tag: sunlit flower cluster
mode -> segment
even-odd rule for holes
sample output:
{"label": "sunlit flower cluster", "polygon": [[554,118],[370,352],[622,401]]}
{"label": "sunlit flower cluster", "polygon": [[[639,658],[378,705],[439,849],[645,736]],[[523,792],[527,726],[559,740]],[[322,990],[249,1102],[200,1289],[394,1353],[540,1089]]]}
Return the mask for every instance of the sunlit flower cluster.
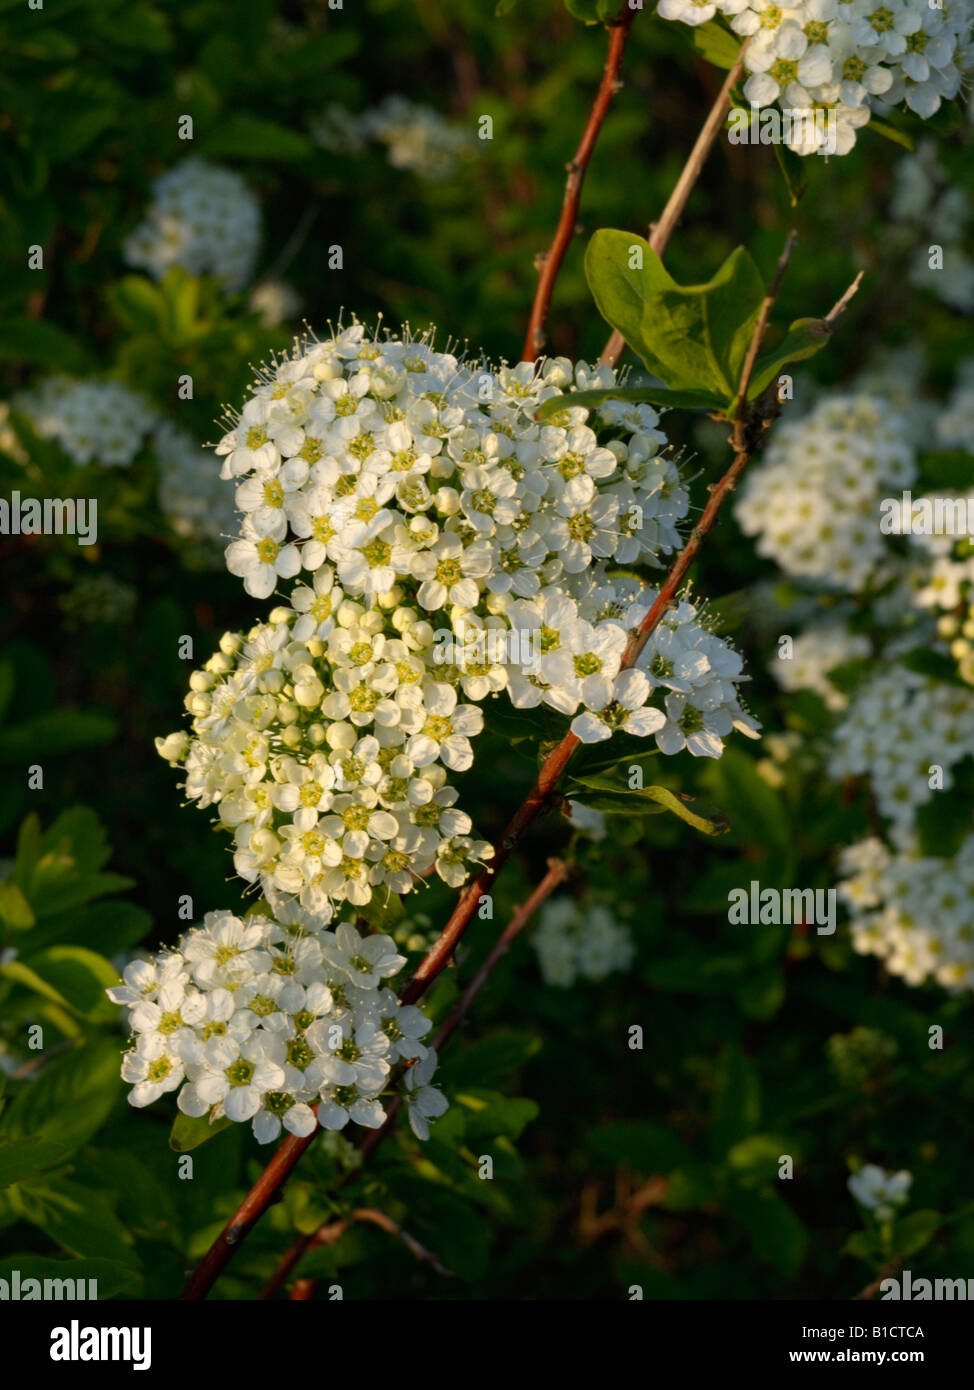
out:
{"label": "sunlit flower cluster", "polygon": [[125,241],[125,255],[129,264],[146,269],[155,279],[162,279],[170,268],[177,265],[193,276],[212,274],[230,289],[240,288],[250,279],[260,242],[260,212],[258,202],[240,175],[192,155],[158,177],[153,184],[153,199],[145,218]]}
{"label": "sunlit flower cluster", "polygon": [[430,1082],[437,1058],[421,1041],[432,1025],[419,1007],[400,1004],[389,984],[405,962],[390,937],[375,934],[362,937],[350,922],[340,922],[333,931],[316,928],[303,913],[284,913],[278,921],[256,913],[242,917],[216,910],[182,936],[176,948],[127,965],[121,985],[107,991],[114,1002],[126,1006],[134,1040],[122,1063],[122,1078],[133,1085],[128,1100],[139,1108],[177,1090],[177,1106],[186,1116],[249,1122],[259,1143],[275,1141],[283,1129],[296,1136],[310,1135],[318,1122],[325,1130],[341,1130],[350,1122],[375,1130],[386,1120],[381,1097],[391,1089],[394,1069],[401,1063],[411,1063],[404,1095],[414,1133],[426,1139],[430,1120],[446,1111],[446,1099]]}
{"label": "sunlit flower cluster", "polygon": [[892,851],[877,837],[848,847],[841,856],[839,895],[849,910],[855,951],[880,957],[889,971],[915,986],[931,981],[954,992],[974,989],[974,836],[968,837],[951,860],[925,856],[916,849]]}
{"label": "sunlit flower cluster", "polygon": [[[788,112],[811,113],[821,108],[835,116],[837,153],[844,154],[854,145],[857,130],[869,122],[874,105],[904,105],[921,118],[931,117],[946,100],[959,94],[964,75],[972,67],[971,33],[974,10],[970,0],[955,0],[937,7],[924,0],[798,0],[793,4],[780,4],[773,0],[660,0],[661,16],[696,26],[722,14],[736,35],[749,40],[743,59],[748,76],[743,89],[745,99],[758,108],[777,103]],[[820,148],[818,140],[796,136],[791,147],[803,155]]]}
{"label": "sunlit flower cluster", "polygon": [[859,591],[880,571],[888,555],[888,544],[879,527],[880,499],[910,486],[916,477],[916,456],[909,428],[897,411],[881,398],[863,393],[851,395],[832,394],[822,399],[809,414],[796,421],[786,420],[778,426],[760,464],[746,475],[734,513],[745,534],[757,537],[757,552],[775,561],[787,574],[831,588]]}
{"label": "sunlit flower cluster", "polygon": [[[484,700],[504,693],[518,711],[542,707],[585,742],[605,741],[616,731],[655,738],[661,752],[717,757],[731,729],[755,732],[737,699],[742,661],[686,598],[668,611],[631,670],[622,666],[627,646],[657,594],[637,578],[612,578],[610,564],[653,564],[675,545],[688,500],[651,408],[608,402],[594,418],[571,402],[567,387],[613,384],[612,372],[557,360],[494,370],[433,351],[426,340],[369,339],[357,324],[324,342],[304,343],[268,372],[217,449],[245,520],[226,561],[254,597],[266,598],[292,580],[285,602],[247,635],[226,634],[219,651],[191,680],[192,733],[158,741],[163,756],[185,766],[187,798],[210,807],[233,833],[237,873],[263,889],[292,895],[327,922],[337,902],[367,903],[375,892],[407,893],[432,871],[454,886],[491,851],[477,839],[447,776],[470,768]],[[540,401],[564,394],[565,408],[543,425],[533,418]]]}

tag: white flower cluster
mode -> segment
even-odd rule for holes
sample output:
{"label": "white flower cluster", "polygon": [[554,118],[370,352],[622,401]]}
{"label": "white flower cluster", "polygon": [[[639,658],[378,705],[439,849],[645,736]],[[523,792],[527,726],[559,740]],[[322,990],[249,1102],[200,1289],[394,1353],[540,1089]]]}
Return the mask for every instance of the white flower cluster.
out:
{"label": "white flower cluster", "polygon": [[[951,0],[940,7],[923,0],[797,0],[792,5],[769,0],[660,0],[659,13],[665,18],[699,26],[721,13],[737,35],[751,39],[743,57],[749,76],[743,89],[746,100],[761,108],[777,102],[786,111],[813,115],[818,107],[835,113],[838,154],[845,154],[854,145],[857,130],[869,122],[873,101],[891,105],[903,103],[924,119],[936,113],[943,100],[956,96],[972,63],[971,36],[974,8],[970,0]],[[812,153],[821,143],[808,132],[806,137],[792,135],[791,144],[799,154]]]}
{"label": "white flower cluster", "polygon": [[106,467],[128,467],[141,450],[157,419],[156,410],[141,396],[118,382],[90,380],[75,381],[65,377],[55,376],[43,380],[34,387],[16,396],[12,402],[13,408],[23,414],[41,438],[55,440],[78,466],[93,463]]}
{"label": "white flower cluster", "polygon": [[[227,564],[255,597],[268,597],[282,579],[302,576],[282,605],[245,637],[227,634],[218,653],[193,677],[187,702],[194,733],[159,740],[160,752],[173,764],[185,762],[187,797],[216,810],[235,837],[237,873],[268,891],[292,894],[327,921],[336,902],[367,903],[376,889],[405,894],[430,870],[457,885],[490,848],[474,840],[446,774],[470,768],[484,700],[505,690],[516,709],[553,709],[586,743],[608,739],[615,731],[654,736],[662,752],[717,757],[731,729],[754,732],[736,697],[743,663],[684,600],[668,612],[631,670],[621,670],[624,649],[657,595],[638,579],[611,579],[608,565],[650,563],[675,546],[688,500],[651,408],[608,402],[592,422],[565,389],[614,383],[612,370],[557,360],[497,370],[463,364],[421,341],[371,340],[357,324],[274,365],[218,447],[244,517],[241,535],[227,550]],[[533,418],[541,401],[564,394],[565,408],[544,425]]]}
{"label": "white flower cluster", "polygon": [[758,537],[757,553],[774,560],[788,575],[853,592],[860,590],[880,571],[888,548],[878,522],[881,499],[892,491],[908,488],[917,476],[915,451],[907,422],[881,398],[861,393],[825,396],[803,419],[780,423],[760,465],[746,475],[734,513],[745,534]]}
{"label": "white flower cluster", "polygon": [[401,1005],[387,983],[405,963],[389,936],[361,936],[348,921],[331,931],[318,930],[300,915],[278,921],[256,914],[240,918],[227,911],[214,911],[182,937],[176,948],[126,966],[122,985],[107,991],[113,1002],[126,1006],[135,1044],[123,1059],[122,1078],[133,1085],[128,1101],[141,1108],[178,1089],[177,1107],[187,1116],[250,1122],[260,1144],[277,1140],[282,1128],[297,1136],[311,1135],[317,1123],[327,1130],[342,1130],[350,1121],[373,1130],[386,1120],[381,1098],[398,1063],[409,1062],[404,1094],[413,1131],[425,1140],[430,1121],[448,1108],[444,1095],[430,1084],[437,1056],[420,1041],[432,1026],[420,1008]]}
{"label": "white flower cluster", "polygon": [[153,200],[144,221],[126,239],[124,250],[128,264],[146,269],[154,278],[161,280],[172,266],[179,266],[192,275],[212,274],[229,289],[240,289],[251,277],[260,241],[260,205],[240,175],[192,155],[157,178],[153,185]]}
{"label": "white flower cluster", "polygon": [[186,704],[193,717],[193,740],[180,733],[156,741],[160,753],[174,765],[185,764],[185,795],[202,807],[215,806],[220,823],[233,832],[235,871],[250,884],[259,881],[265,897],[275,904],[282,894],[297,898],[318,924],[328,923],[341,902],[364,906],[376,892],[408,893],[432,869],[451,886],[463,883],[469,862],[483,863],[490,845],[470,837],[471,819],[455,806],[458,791],[447,783],[448,770],[462,771],[474,761],[469,739],[481,729],[484,717],[478,707],[459,702],[453,684],[429,681],[408,640],[385,636],[385,614],[344,599],[338,589],[320,586],[295,590],[293,608],[277,610],[244,638],[227,633],[218,652],[191,679]]}
{"label": "white flower cluster", "polygon": [[531,938],[544,980],[549,985],[569,989],[578,978],[600,980],[614,972],[627,970],[635,956],[635,946],[627,926],[617,920],[606,906],[598,904],[586,904],[567,898],[547,902],[541,910],[539,926]]}
{"label": "white flower cluster", "polygon": [[158,499],[160,508],[177,534],[190,539],[219,542],[238,529],[239,518],[227,489],[209,451],[203,449],[189,433],[165,419],[155,432],[152,441],[158,467]]}
{"label": "white flower cluster", "polygon": [[[912,252],[909,273],[910,282],[918,288],[931,291],[953,308],[967,312],[974,310],[974,259],[966,249],[972,212],[969,195],[965,189],[951,181],[948,173],[939,160],[937,145],[932,139],[918,143],[916,152],[902,157],[897,164],[890,212],[895,224],[899,224]],[[942,250],[942,263],[934,269],[930,264],[930,248],[934,244]]]}
{"label": "white flower cluster", "polygon": [[906,1170],[893,1173],[874,1164],[865,1164],[848,1179],[847,1188],[859,1205],[874,1213],[877,1220],[888,1221],[895,1215],[895,1209],[907,1203],[913,1179],[912,1174]]}
{"label": "white flower cluster", "polygon": [[835,620],[811,626],[793,639],[790,658],[781,657],[771,663],[773,673],[781,687],[787,691],[806,689],[819,694],[831,711],[842,711],[848,704],[848,697],[828,680],[829,671],[850,661],[867,656],[870,651],[870,642],[865,635],[851,632],[844,622]]}
{"label": "white flower cluster", "polygon": [[892,822],[895,836],[908,838],[915,825],[917,810],[936,794],[931,768],[942,769],[942,790],[952,786],[952,768],[964,758],[974,755],[974,691],[952,685],[897,665],[881,671],[855,692],[846,715],[835,732],[828,768],[831,777],[868,776],[880,813]]}
{"label": "white flower cluster", "polygon": [[888,970],[914,986],[932,981],[956,993],[974,988],[974,835],[968,837],[952,860],[924,856],[915,849],[893,852],[876,837],[845,848],[840,859],[839,895],[850,910],[853,945],[859,954],[872,954],[883,960]]}
{"label": "white flower cluster", "polygon": [[462,160],[474,151],[474,143],[467,131],[449,122],[434,108],[413,102],[400,95],[390,93],[375,107],[357,116],[336,104],[331,104],[311,125],[312,136],[321,147],[335,153],[355,153],[372,140],[386,147],[388,162],[395,168],[411,171],[430,181],[439,182],[453,176]]}

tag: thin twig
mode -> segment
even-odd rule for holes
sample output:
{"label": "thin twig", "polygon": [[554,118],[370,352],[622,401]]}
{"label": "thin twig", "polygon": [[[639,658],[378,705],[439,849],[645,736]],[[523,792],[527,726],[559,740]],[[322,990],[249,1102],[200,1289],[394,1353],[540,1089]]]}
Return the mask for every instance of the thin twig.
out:
{"label": "thin twig", "polygon": [[452,1036],[466,1015],[473,1001],[498,963],[538,909],[567,875],[567,865],[561,859],[548,859],[548,871],[524,904],[516,909],[510,921],[479,968],[470,984],[456,1003],[434,1039],[432,1046],[438,1053]]}
{"label": "thin twig", "polygon": [[[732,90],[743,73],[743,54],[750,40],[744,40],[735,63],[728,72],[721,89],[702,126],[695,143],[658,221],[650,227],[649,245],[658,256],[662,257],[691,192],[701,173],[712,145],[723,125],[730,106]],[[603,363],[614,365],[626,345],[624,339],[618,331],[613,331],[599,359]]]}
{"label": "thin twig", "polygon": [[845,309],[857,291],[864,276],[865,271],[860,271],[850,285],[825,317],[823,323],[831,330],[836,320]]}
{"label": "thin twig", "polygon": [[434,1254],[421,1245],[417,1240],[380,1210],[372,1208],[358,1208],[352,1212],[352,1219],[361,1222],[372,1223],[398,1238],[410,1251],[420,1261],[430,1264],[437,1273],[445,1277],[453,1277],[453,1272],[442,1265]]}
{"label": "thin twig", "polygon": [[577,230],[577,217],[585,174],[602,126],[614,96],[621,86],[618,75],[630,28],[638,11],[627,4],[610,27],[609,48],[601,82],[580,142],[572,161],[568,166],[568,174],[560,218],[549,250],[539,255],[536,262],[539,276],[522,353],[522,361],[534,361],[545,344],[545,327],[556,280],[569,246]]}
{"label": "thin twig", "polygon": [[742,372],[734,410],[734,421],[741,421],[754,368],[758,354],[766,333],[771,311],[776,300],[790,259],[792,249],[797,238],[797,231],[793,229],[789,234],[778,262],[774,276],[762,303],[755,329],[751,339]]}

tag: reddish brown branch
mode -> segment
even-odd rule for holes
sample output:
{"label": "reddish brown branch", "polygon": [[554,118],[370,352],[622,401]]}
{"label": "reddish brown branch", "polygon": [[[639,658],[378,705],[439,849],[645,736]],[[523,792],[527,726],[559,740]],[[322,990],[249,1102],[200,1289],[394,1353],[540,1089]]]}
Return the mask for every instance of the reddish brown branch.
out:
{"label": "reddish brown branch", "polygon": [[637,12],[627,4],[609,30],[609,49],[600,85],[580,142],[573,159],[569,165],[564,198],[559,221],[549,250],[538,257],[536,262],[539,276],[522,353],[522,361],[532,361],[540,354],[545,342],[545,327],[556,280],[569,246],[577,230],[577,219],[585,173],[613,98],[621,86],[618,75],[630,28]]}
{"label": "reddish brown branch", "polygon": [[317,1133],[316,1129],[309,1135],[301,1139],[290,1134],[278,1147],[259,1178],[187,1281],[181,1297],[183,1301],[205,1298],[237,1247],[274,1199],[277,1192]]}

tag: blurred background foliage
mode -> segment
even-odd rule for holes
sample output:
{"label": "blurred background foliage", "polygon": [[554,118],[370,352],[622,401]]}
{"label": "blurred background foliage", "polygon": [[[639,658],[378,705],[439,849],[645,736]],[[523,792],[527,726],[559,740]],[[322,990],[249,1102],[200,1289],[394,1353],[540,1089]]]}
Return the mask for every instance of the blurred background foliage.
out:
{"label": "blurred background foliage", "polygon": [[[974,1273],[974,1219],[969,1212],[974,1046],[967,1002],[891,980],[837,936],[726,922],[727,889],[740,884],[833,886],[832,849],[870,831],[870,810],[799,756],[768,780],[760,748],[732,746],[717,765],[674,759],[663,777],[729,818],[731,831],[716,841],[669,817],[612,816],[606,840],[574,839],[563,817],[547,814],[496,886],[494,923],[479,921],[431,1001],[440,1017],[552,852],[572,855],[571,891],[625,915],[639,950],[631,972],[564,991],[545,985],[524,943],[503,962],[441,1064],[451,1108],[425,1147],[400,1131],[360,1177],[344,1140],[319,1141],[220,1282],[216,1297],[252,1297],[290,1238],[356,1206],[381,1207],[453,1271],[446,1279],[382,1230],[359,1223],[301,1267],[356,1298],[616,1299],[638,1284],[647,1298],[849,1298],[897,1255],[928,1276]],[[49,0],[42,11],[0,0],[5,56],[0,82],[0,362],[7,401],[52,373],[119,380],[203,443],[217,440],[222,405],[241,402],[254,362],[343,313],[422,330],[516,361],[535,284],[534,258],[551,241],[565,176],[605,60],[605,34],[548,0],[494,6],[481,0],[293,0],[183,0]],[[4,423],[2,490],[100,498],[98,545],[80,548],[69,537],[5,537],[0,708],[2,870],[0,987],[6,1103],[0,1118],[0,1274],[71,1268],[99,1278],[101,1295],[171,1297],[269,1155],[234,1125],[194,1152],[194,1179],[181,1181],[167,1135],[176,1107],[131,1111],[117,1075],[121,1025],[102,993],[129,951],[175,940],[179,895],[191,894],[196,913],[244,904],[220,842],[181,800],[152,739],[178,726],[189,665],[176,655],[183,634],[204,660],[222,632],[252,622],[253,606],[209,551],[179,533],[159,507],[151,448],[124,471],[76,466],[14,411]],[[666,258],[678,281],[704,281],[739,242],[770,272],[791,225],[801,236],[779,303],[781,321],[826,311],[860,267],[868,278],[834,342],[803,381],[844,382],[877,348],[923,342],[934,385],[971,346],[969,320],[905,282],[905,248],[886,216],[897,146],[869,129],[845,159],[778,162],[773,148],[717,145]],[[584,186],[581,223],[642,231],[662,207],[724,74],[695,55],[689,30],[644,13],[634,25],[620,90]],[[126,264],[122,246],[150,202],[152,180],[191,152],[236,170],[259,200],[263,234],[254,283],[287,281],[300,309],[272,322],[251,293],[175,272],[160,285]],[[749,662],[751,707],[772,734],[789,726],[810,744],[829,719],[818,697],[785,700],[766,672],[776,641],[750,588],[771,573],[729,520],[714,535],[694,579]],[[321,144],[314,131],[330,105],[361,115],[393,93],[435,109],[469,144],[444,178],[392,164],[381,141]],[[532,780],[538,750],[503,730],[484,734],[461,794],[480,834],[493,839]],[[585,287],[580,235],[556,285],[549,350],[594,361],[607,335]],[[865,1161],[914,1172],[913,1210],[886,1231],[864,1224],[845,1185],[850,1169]],[[721,436],[671,417],[669,435],[694,453],[695,504],[725,455]],[[399,932],[412,961],[449,910],[450,890],[434,886]],[[961,111],[940,115],[941,159],[957,183],[974,190]],[[44,247],[44,270],[26,269],[29,246]],[[44,766],[43,789],[27,790],[29,764]],[[944,1051],[927,1047],[931,1024],[944,1026]],[[494,1157],[494,1181],[476,1176],[482,1154]],[[794,1179],[778,1181],[780,1155],[793,1157]],[[193,142],[177,137],[183,115],[193,115]],[[193,377],[193,399],[177,396],[180,375]]]}

